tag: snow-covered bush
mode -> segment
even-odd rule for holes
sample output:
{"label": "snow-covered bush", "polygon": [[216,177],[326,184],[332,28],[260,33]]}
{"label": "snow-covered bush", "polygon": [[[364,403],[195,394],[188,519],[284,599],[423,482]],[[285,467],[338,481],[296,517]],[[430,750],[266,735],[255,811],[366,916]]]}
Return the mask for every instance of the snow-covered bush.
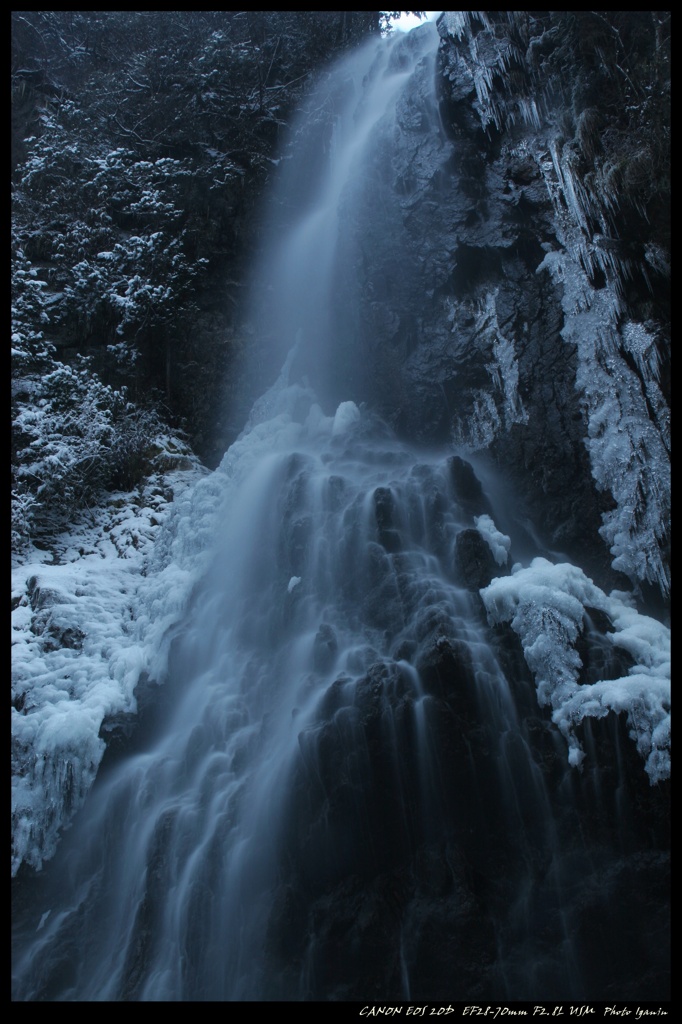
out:
{"label": "snow-covered bush", "polygon": [[44,329],[49,321],[45,293],[46,283],[38,278],[37,271],[26,257],[22,248],[13,237],[11,276],[12,295],[11,320],[11,353],[13,377],[15,381],[32,372],[39,371],[50,365],[55,348],[44,338]]}
{"label": "snow-covered bush", "polygon": [[94,502],[105,488],[134,483],[141,472],[144,455],[160,426],[158,418],[127,401],[125,393],[105,385],[83,364],[73,367],[55,362],[50,372],[32,382],[31,401],[20,404],[14,420],[14,444],[16,455],[13,496],[15,505],[14,526],[18,540],[35,532],[42,533],[56,529],[71,516]]}
{"label": "snow-covered bush", "polygon": [[17,239],[13,239],[11,352],[12,356],[12,548],[17,551],[33,536],[53,532],[79,511],[96,501],[105,488],[132,487],[148,468],[148,456],[155,437],[164,429],[159,416],[130,402],[125,389],[117,389],[103,382],[83,356],[73,366],[57,360],[55,346],[45,337],[51,326],[48,285],[40,279]]}

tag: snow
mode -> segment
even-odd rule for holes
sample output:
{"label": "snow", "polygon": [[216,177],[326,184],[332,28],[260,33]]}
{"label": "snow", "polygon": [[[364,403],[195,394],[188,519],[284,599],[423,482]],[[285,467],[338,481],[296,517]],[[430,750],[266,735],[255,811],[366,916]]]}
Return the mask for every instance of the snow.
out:
{"label": "snow", "polygon": [[568,253],[548,252],[537,271],[548,270],[563,287],[562,303],[566,319],[561,336],[577,348],[579,358],[576,382],[588,418],[588,436],[586,444],[596,485],[612,494],[617,508],[604,514],[600,532],[613,554],[613,567],[636,581],[645,581],[658,585],[665,595],[670,587],[669,571],[662,554],[668,539],[671,483],[669,453],[668,418],[662,416],[660,425],[653,422],[648,409],[662,410],[665,403],[654,377],[647,376],[644,394],[640,379],[620,354],[621,348],[628,350],[639,365],[658,368],[652,351],[653,341],[643,327],[627,323],[620,328],[618,298],[611,289],[593,290],[579,264]]}
{"label": "snow", "polygon": [[[606,176],[590,183],[585,176],[579,146],[560,137],[553,114],[543,110],[532,97],[518,97],[517,85],[507,90],[510,66],[525,66],[526,58],[505,38],[498,39],[485,12],[446,12],[439,23],[439,31],[460,41],[449,74],[454,80],[468,72],[477,95],[476,109],[484,129],[492,122],[499,128],[521,119],[537,133],[531,147],[554,208],[555,234],[563,252],[550,252],[537,270],[548,270],[563,289],[564,339],[578,350],[577,384],[588,425],[587,448],[597,489],[611,492],[616,508],[604,515],[601,533],[613,556],[613,567],[637,581],[653,584],[667,595],[670,585],[667,557],[670,506],[669,413],[661,387],[659,357],[655,325],[624,320],[627,283],[641,273],[648,282],[648,270],[668,276],[668,258],[659,245],[648,242],[642,258],[636,258],[619,239],[619,195]],[[517,394],[518,371],[514,353],[514,338],[505,338],[498,330],[489,371],[496,389],[504,390],[504,409],[480,390],[470,423],[455,425],[454,442],[469,451],[490,445],[499,431],[525,419]],[[607,287],[594,287],[592,281],[606,279]],[[486,315],[495,311],[488,296]]]}
{"label": "snow", "polygon": [[487,513],[474,518],[475,525],[479,532],[486,541],[498,565],[506,565],[511,544],[510,537],[498,531],[492,518]]}
{"label": "snow", "polygon": [[489,447],[501,432],[510,430],[514,424],[528,422],[528,416],[519,393],[519,368],[514,339],[503,334],[499,322],[497,308],[497,297],[499,289],[487,291],[474,311],[476,336],[480,343],[488,347],[492,357],[486,364],[486,369],[491,378],[492,390],[478,389],[473,393],[473,408],[467,417],[456,416],[453,426],[453,441],[463,451],[472,452]]}
{"label": "snow", "polygon": [[[630,734],[645,762],[644,766],[652,785],[670,775],[670,631],[666,626],[634,609],[628,596],[616,590],[607,596],[577,567],[567,563],[555,565],[543,558],[535,558],[527,569],[515,564],[511,576],[494,579],[481,593],[491,624],[509,622],[521,641],[526,661],[535,678],[539,705],[551,707],[553,720],[568,741],[570,764],[579,767],[585,756],[574,728],[588,717],[600,718],[611,712],[626,714]],[[612,644],[627,651],[636,663],[625,676],[615,680],[602,680],[590,685],[580,685],[578,679],[581,662],[575,644],[582,630],[585,611],[591,608],[604,612],[613,624],[614,632],[606,634]]]}
{"label": "snow", "polygon": [[[13,873],[23,861],[36,868],[54,853],[60,832],[83,803],[106,749],[99,734],[104,719],[118,712],[136,712],[135,688],[143,672],[153,681],[165,678],[172,639],[192,591],[214,562],[221,515],[239,488],[283,446],[306,443],[325,433],[330,440],[353,427],[361,414],[353,403],[341,403],[334,416],[325,416],[313,401],[301,424],[300,401],[310,394],[298,385],[288,386],[288,364],[268,394],[255,406],[249,426],[227,452],[218,470],[208,474],[196,465],[184,470],[173,469],[151,480],[135,494],[112,495],[108,503],[86,515],[57,545],[52,560],[37,550],[13,571],[13,753],[15,774],[12,803],[14,828]],[[535,676],[539,703],[551,707],[553,720],[567,739],[571,764],[579,764],[584,757],[575,729],[585,717],[600,717],[610,712],[624,713],[652,783],[669,775],[669,630],[636,611],[629,596],[615,591],[608,597],[574,565],[555,565],[538,557],[528,569],[515,564],[511,576],[494,580],[481,593],[491,623],[509,621],[521,640],[528,664]],[[625,678],[580,686],[578,682],[580,660],[575,647],[587,608],[601,609],[615,626],[609,641],[629,652],[636,664]],[[474,521],[500,566],[508,563],[510,540],[486,514]],[[293,575],[286,586],[290,595],[302,580]]]}
{"label": "snow", "polygon": [[473,394],[473,408],[469,416],[458,418],[453,426],[453,443],[457,448],[465,453],[469,453],[484,450],[490,446],[500,431],[502,424],[493,395],[489,392],[478,388]]}
{"label": "snow", "polygon": [[[565,319],[562,336],[579,353],[576,383],[588,421],[587,448],[597,489],[610,492],[617,507],[604,515],[601,534],[613,554],[613,567],[634,580],[652,583],[667,595],[671,584],[665,551],[668,545],[671,483],[669,456],[669,412],[659,384],[660,365],[654,327],[623,318],[623,284],[633,275],[633,262],[622,254],[617,237],[617,198],[602,192],[595,200],[582,184],[574,165],[578,155],[568,146],[561,147],[555,139],[549,145],[550,159],[538,159],[554,209],[557,237],[565,251],[547,253],[537,272],[547,270],[563,289],[562,303]],[[589,281],[599,269],[605,276],[609,286],[597,290]],[[646,259],[653,268],[665,269],[649,248]],[[600,223],[602,231],[591,234],[590,222]]]}
{"label": "snow", "polygon": [[360,412],[356,404],[350,401],[340,403],[336,411],[332,427],[332,436],[339,436],[348,432],[353,426],[359,422],[361,417]]}
{"label": "snow", "polygon": [[[293,418],[302,398],[313,394],[299,385],[287,386],[292,353],[277,381],[254,408],[247,428],[227,452],[219,468],[210,475],[197,464],[185,470],[172,470],[151,479],[139,493],[113,495],[57,541],[54,560],[34,548],[30,558],[13,569],[13,699],[12,722],[14,769],[12,804],[14,843],[11,868],[14,875],[23,861],[37,869],[54,854],[60,833],[81,805],[94,780],[106,747],[98,733],[106,716],[137,710],[134,692],[141,675],[160,680],[166,673],[174,626],[179,622],[192,590],[212,565],[222,508],[256,466],[264,465],[277,447],[325,433],[329,438],[347,433],[361,416],[354,402],[341,403],[334,417],[326,417],[314,402],[303,425]],[[292,576],[287,589],[290,594],[302,580]]]}
{"label": "snow", "polygon": [[[57,541],[54,561],[35,547],[28,560],[12,569],[12,696],[13,781],[12,790],[13,845],[12,874],[23,861],[38,869],[55,851],[59,833],[82,804],[97,772],[106,745],[98,735],[104,718],[112,714],[136,711],[134,690],[143,670],[153,676],[159,667],[161,637],[183,609],[191,587],[203,564],[199,558],[191,569],[186,558],[173,565],[170,559],[178,554],[172,540],[179,530],[174,518],[193,504],[189,493],[199,491],[205,471],[197,468],[166,473],[162,482],[152,479],[139,494],[114,494]],[[200,519],[197,537],[202,535]]]}
{"label": "snow", "polygon": [[627,321],[624,325],[622,331],[622,336],[625,348],[633,357],[643,378],[650,377],[658,383],[660,379],[660,361],[655,334],[643,324],[631,321]]}

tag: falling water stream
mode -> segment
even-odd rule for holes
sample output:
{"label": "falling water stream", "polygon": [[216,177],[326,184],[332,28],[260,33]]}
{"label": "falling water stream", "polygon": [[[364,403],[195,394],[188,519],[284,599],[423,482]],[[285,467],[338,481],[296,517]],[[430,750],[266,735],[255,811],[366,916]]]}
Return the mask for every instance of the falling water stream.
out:
{"label": "falling water stream", "polygon": [[[279,187],[293,221],[274,243],[254,285],[269,311],[260,324],[279,377],[256,404],[243,435],[225,457],[226,497],[210,569],[174,638],[158,722],[97,783],[41,882],[40,905],[18,916],[14,998],[77,1000],[236,1000],[362,998],[573,998],[586,991],[565,910],[567,896],[604,855],[578,842],[563,856],[566,833],[574,834],[571,783],[556,783],[552,798],[528,729],[541,730],[547,757],[565,766],[564,742],[539,720],[527,674],[512,688],[491,641],[477,594],[462,583],[456,557],[457,537],[483,513],[495,515],[469,465],[450,450],[419,450],[401,442],[354,395],[330,406],[338,348],[352,329],[352,311],[335,302],[336,282],[344,276],[343,219],[371,164],[374,140],[387,138],[397,102],[414,74],[434,78],[436,30],[429,26],[408,42],[371,44],[332,71],[317,99],[334,101],[333,131],[322,118],[283,171]],[[435,99],[428,116],[439,131]],[[323,136],[327,153],[314,155]]]}

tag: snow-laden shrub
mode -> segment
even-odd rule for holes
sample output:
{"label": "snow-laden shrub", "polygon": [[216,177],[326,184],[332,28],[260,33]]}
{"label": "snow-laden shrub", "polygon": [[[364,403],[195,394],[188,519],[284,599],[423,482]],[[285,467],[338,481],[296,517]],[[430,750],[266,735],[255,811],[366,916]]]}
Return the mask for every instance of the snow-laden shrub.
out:
{"label": "snow-laden shrub", "polygon": [[14,422],[15,463],[13,496],[15,509],[13,525],[19,539],[56,529],[72,515],[93,503],[105,488],[133,485],[142,473],[145,453],[161,425],[153,414],[137,408],[128,401],[124,391],[117,391],[101,382],[83,363],[74,367],[55,362],[50,372],[32,382],[31,402],[19,403]]}
{"label": "snow-laden shrub", "polygon": [[184,295],[205,260],[200,260],[191,265],[182,252],[182,232],[179,238],[168,237],[165,233],[157,231],[147,235],[133,235],[123,243],[116,243],[111,250],[99,252],[94,259],[81,261],[72,268],[72,282],[65,289],[65,314],[88,318],[94,297],[95,305],[108,307],[110,319],[118,323],[116,330],[120,336],[132,328],[151,327],[169,320],[178,315],[180,297]]}
{"label": "snow-laden shrub", "polygon": [[[11,351],[13,380],[17,382],[23,375],[36,371],[42,371],[52,360],[55,348],[44,338],[44,330],[49,321],[45,295],[46,283],[38,278],[37,272],[25,255],[23,248],[13,238],[11,274],[12,300],[11,311]],[[20,386],[15,382],[14,393]]]}

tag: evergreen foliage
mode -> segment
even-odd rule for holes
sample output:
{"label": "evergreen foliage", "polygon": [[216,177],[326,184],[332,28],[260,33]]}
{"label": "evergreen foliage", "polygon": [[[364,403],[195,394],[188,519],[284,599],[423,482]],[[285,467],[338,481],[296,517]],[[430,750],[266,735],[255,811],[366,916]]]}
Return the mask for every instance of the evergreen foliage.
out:
{"label": "evergreen foliage", "polygon": [[212,462],[232,438],[212,436],[235,353],[242,347],[239,300],[243,263],[249,254],[245,231],[270,171],[280,133],[312,73],[337,52],[380,29],[380,12],[20,11],[12,18],[13,354],[13,535],[15,544],[49,533],[103,489],[134,482],[145,466],[144,449],[165,421],[187,431],[196,449]]}

